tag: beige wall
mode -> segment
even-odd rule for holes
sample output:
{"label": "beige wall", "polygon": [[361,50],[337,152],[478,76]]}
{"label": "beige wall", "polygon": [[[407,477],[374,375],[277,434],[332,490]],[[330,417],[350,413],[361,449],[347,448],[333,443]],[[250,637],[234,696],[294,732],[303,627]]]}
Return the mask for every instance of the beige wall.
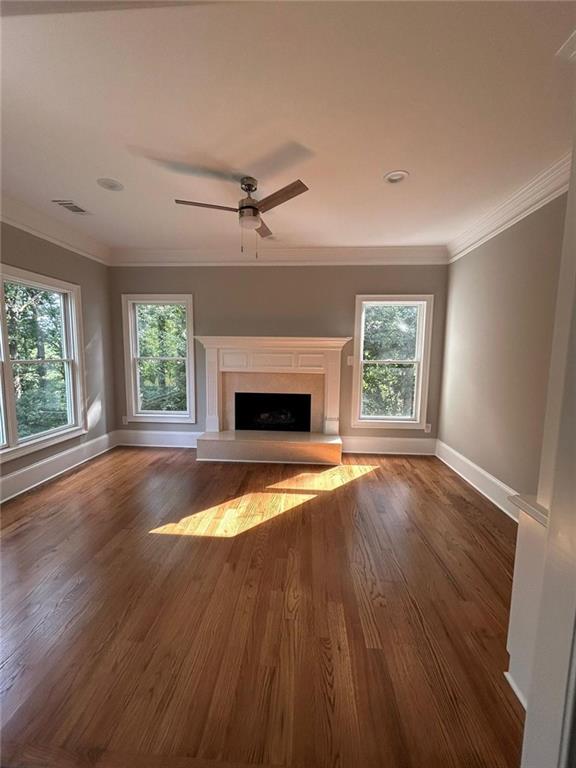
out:
{"label": "beige wall", "polygon": [[[126,412],[122,341],[121,294],[126,293],[192,293],[194,298],[194,322],[196,335],[344,336],[354,336],[355,295],[365,293],[434,294],[435,299],[428,415],[434,437],[437,429],[441,378],[448,266],[431,266],[413,266],[235,267],[111,268],[111,275],[114,347],[114,367],[116,379],[117,425],[121,429],[121,417]],[[343,349],[340,432],[345,435],[380,435],[406,437],[422,437],[424,433],[418,430],[392,430],[354,429],[350,426],[351,408],[352,368],[346,365],[346,357],[352,354],[352,342]],[[197,432],[204,429],[205,399],[204,349],[196,344],[197,423],[191,428]],[[131,429],[191,429],[168,424],[129,424]]]}
{"label": "beige wall", "polygon": [[108,270],[106,266],[6,224],[1,224],[1,256],[2,263],[81,285],[83,324],[85,348],[86,387],[89,429],[86,436],[47,448],[3,464],[2,469],[3,474],[19,469],[91,439],[101,436],[114,427],[114,399],[113,392],[110,315],[108,280]]}
{"label": "beige wall", "polygon": [[451,447],[518,492],[535,493],[538,479],[556,294],[566,203],[566,196],[562,196],[450,265],[443,384],[439,438]]}

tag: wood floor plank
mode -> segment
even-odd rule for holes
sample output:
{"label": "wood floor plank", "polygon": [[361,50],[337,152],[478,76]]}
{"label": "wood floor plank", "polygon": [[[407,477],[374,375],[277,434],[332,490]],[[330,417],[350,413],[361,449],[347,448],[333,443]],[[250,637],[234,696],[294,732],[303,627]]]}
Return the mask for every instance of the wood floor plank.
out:
{"label": "wood floor plank", "polygon": [[[3,744],[3,758],[8,760],[11,768],[131,768],[135,767],[142,768],[254,768],[251,764],[243,764],[177,756],[155,755],[145,755],[141,753],[119,753],[90,751],[86,754],[80,753],[72,753],[58,748],[35,745],[22,746],[15,744]],[[274,766],[260,765],[259,768],[278,768]]]}
{"label": "wood floor plank", "polygon": [[518,768],[524,712],[503,678],[516,525],[434,457],[347,456],[340,467],[197,463],[193,450],[119,448],[48,484],[6,503],[2,511],[3,642],[0,666],[3,720],[2,768],[272,768]]}

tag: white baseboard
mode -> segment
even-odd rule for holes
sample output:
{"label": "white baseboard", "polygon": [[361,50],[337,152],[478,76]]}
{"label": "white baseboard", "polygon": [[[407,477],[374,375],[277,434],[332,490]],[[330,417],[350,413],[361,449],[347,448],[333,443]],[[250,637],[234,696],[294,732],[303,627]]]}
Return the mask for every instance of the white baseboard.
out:
{"label": "white baseboard", "polygon": [[432,438],[376,437],[361,436],[342,436],[343,448],[343,452],[348,453],[396,454],[419,455],[434,455],[436,440]]}
{"label": "white baseboard", "polygon": [[527,700],[525,696],[517,685],[509,671],[503,672],[503,674],[524,709],[528,708],[527,707]]}
{"label": "white baseboard", "polygon": [[518,507],[508,500],[518,492],[511,488],[440,440],[436,440],[436,456],[440,459],[483,495],[518,523]]}
{"label": "white baseboard", "polygon": [[0,480],[0,501],[3,502],[37,486],[109,450],[115,445],[114,438],[114,433],[108,433],[100,437],[84,442],[77,446],[60,452],[50,457],[40,460],[29,466],[2,476]]}
{"label": "white baseboard", "polygon": [[113,432],[115,445],[130,446],[169,447],[179,447],[196,448],[197,442],[197,438],[204,432],[176,431],[146,430],[123,429]]}

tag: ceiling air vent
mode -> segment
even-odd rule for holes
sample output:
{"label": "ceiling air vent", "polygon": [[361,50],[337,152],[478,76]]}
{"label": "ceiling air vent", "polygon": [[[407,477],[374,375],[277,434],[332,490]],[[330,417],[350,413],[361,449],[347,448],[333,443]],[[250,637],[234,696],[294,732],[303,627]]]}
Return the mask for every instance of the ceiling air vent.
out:
{"label": "ceiling air vent", "polygon": [[74,201],[68,200],[61,200],[57,199],[51,201],[71,212],[76,214],[80,214],[85,215],[89,212],[77,205]]}

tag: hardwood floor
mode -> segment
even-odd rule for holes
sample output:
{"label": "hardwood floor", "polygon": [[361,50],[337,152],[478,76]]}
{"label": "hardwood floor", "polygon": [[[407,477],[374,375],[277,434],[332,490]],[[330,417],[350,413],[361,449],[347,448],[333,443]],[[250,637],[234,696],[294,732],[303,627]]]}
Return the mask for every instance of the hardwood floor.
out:
{"label": "hardwood floor", "polygon": [[74,472],[6,504],[3,509],[3,767],[8,768],[240,768],[244,766],[307,768],[514,768],[518,767],[523,713],[503,676],[516,525],[434,457],[346,456],[344,466],[332,468],[287,465],[199,464],[190,450],[118,448]]}

